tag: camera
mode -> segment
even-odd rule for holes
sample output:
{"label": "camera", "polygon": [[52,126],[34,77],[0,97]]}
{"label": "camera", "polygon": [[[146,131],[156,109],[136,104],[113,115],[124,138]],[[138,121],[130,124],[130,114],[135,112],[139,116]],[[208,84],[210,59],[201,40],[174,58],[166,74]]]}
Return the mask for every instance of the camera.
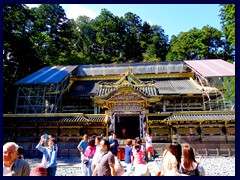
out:
{"label": "camera", "polygon": [[49,134],[46,134],[45,132],[44,136],[45,138],[49,138]]}

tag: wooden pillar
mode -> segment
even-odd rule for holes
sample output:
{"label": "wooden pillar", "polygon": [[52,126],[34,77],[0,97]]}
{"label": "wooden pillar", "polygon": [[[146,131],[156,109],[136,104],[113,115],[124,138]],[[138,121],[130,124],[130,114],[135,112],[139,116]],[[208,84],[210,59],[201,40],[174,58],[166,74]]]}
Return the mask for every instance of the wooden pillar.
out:
{"label": "wooden pillar", "polygon": [[109,132],[108,128],[108,124],[106,124],[106,137],[108,137],[108,130]]}
{"label": "wooden pillar", "polygon": [[94,101],[94,114],[99,114],[99,108],[97,107],[99,107]]}
{"label": "wooden pillar", "polygon": [[147,120],[144,121],[145,117],[145,114],[141,114],[139,115],[139,119],[140,133],[140,138],[145,138],[146,130],[148,133],[147,124],[149,123],[146,122]]}
{"label": "wooden pillar", "polygon": [[171,124],[169,124],[170,126],[169,125],[170,131],[169,141],[171,141],[173,133],[173,128],[172,130]]}

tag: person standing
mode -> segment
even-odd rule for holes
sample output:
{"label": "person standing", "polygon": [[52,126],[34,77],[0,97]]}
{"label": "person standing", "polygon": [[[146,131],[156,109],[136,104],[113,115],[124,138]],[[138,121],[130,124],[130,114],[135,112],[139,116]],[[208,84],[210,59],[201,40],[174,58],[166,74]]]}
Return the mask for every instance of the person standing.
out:
{"label": "person standing", "polygon": [[95,144],[95,140],[92,140],[88,142],[88,145],[86,149],[85,149],[83,162],[83,166],[84,168],[82,170],[84,176],[91,176],[92,174],[92,162],[94,154],[96,150]]}
{"label": "person standing", "polygon": [[161,175],[166,176],[178,176],[180,175],[179,170],[181,162],[182,153],[182,149],[180,144],[178,143],[176,135],[173,135],[172,142],[169,147],[169,148],[164,151],[163,154],[162,160],[163,166],[163,170],[161,173]]}
{"label": "person standing", "polygon": [[127,171],[128,175],[130,173],[133,166],[133,160],[132,145],[132,141],[131,139],[127,139],[126,142],[125,149],[125,153],[124,160],[127,166]]}
{"label": "person standing", "polygon": [[117,138],[116,140],[117,136],[114,132],[113,137],[114,138],[109,141],[110,143],[110,148],[114,149],[113,150],[113,153],[116,157],[118,153],[118,149],[119,145]]}
{"label": "person standing", "polygon": [[109,152],[110,145],[109,141],[106,139],[102,139],[100,143],[100,147],[102,152],[102,154],[98,161],[97,165],[93,173],[93,176],[97,176],[95,175],[102,176],[116,176],[115,167],[115,161],[114,156],[110,150]]}
{"label": "person standing", "polygon": [[143,153],[141,150],[140,146],[137,144],[133,147],[133,148],[132,152],[133,150],[134,163],[133,164],[134,168],[139,164],[144,164]]}
{"label": "person standing", "polygon": [[127,138],[127,134],[126,129],[124,126],[122,129],[122,137],[123,139]]}
{"label": "person standing", "polygon": [[3,147],[3,176],[29,176],[30,174],[30,167],[28,163],[24,160],[18,158],[18,148],[19,146],[14,142],[7,142]]}
{"label": "person standing", "polygon": [[144,163],[147,163],[148,157],[147,158],[148,155],[146,150],[146,146],[143,144],[142,143],[142,139],[140,137],[136,137],[135,140],[136,144],[138,144],[139,145],[141,150],[143,153],[143,157]]}
{"label": "person standing", "polygon": [[[114,169],[117,177],[118,176],[122,176],[124,173],[125,172],[124,167],[121,163],[117,156],[114,155],[114,159],[115,163],[114,164]],[[110,150],[112,153],[113,154],[112,150],[113,152],[113,150],[111,147]]]}
{"label": "person standing", "polygon": [[97,164],[97,161],[99,157],[100,157],[102,152],[101,151],[100,144],[102,137],[100,136],[96,136],[95,138],[95,142],[96,150],[94,154],[94,156],[92,162],[92,172],[93,172]]}
{"label": "person standing", "polygon": [[81,140],[77,147],[77,148],[80,153],[80,161],[83,161],[84,156],[84,152],[88,145],[88,136],[89,135],[85,134],[84,133],[83,140]]}
{"label": "person standing", "polygon": [[202,165],[195,160],[195,154],[192,147],[189,145],[185,145],[183,148],[183,161],[180,166],[180,172],[189,176],[205,176],[205,171]]}
{"label": "person standing", "polygon": [[47,147],[43,147],[42,145],[44,140],[44,135],[42,135],[38,144],[36,147],[36,149],[37,149],[43,153],[42,166],[46,167],[47,171],[47,176],[54,176],[56,175],[57,165],[57,155],[58,149],[56,143],[55,145],[55,140],[50,136],[49,140],[48,141],[48,145]]}
{"label": "person standing", "polygon": [[146,144],[146,148],[148,155],[148,160],[153,160],[153,149],[152,142],[152,138],[147,132],[146,135],[145,140]]}

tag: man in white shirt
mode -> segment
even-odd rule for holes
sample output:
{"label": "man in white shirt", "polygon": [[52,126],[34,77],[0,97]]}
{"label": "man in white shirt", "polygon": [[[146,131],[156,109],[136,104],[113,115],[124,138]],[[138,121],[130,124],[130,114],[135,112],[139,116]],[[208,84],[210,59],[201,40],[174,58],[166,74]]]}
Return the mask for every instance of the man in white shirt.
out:
{"label": "man in white shirt", "polygon": [[98,158],[101,156],[102,152],[101,151],[100,144],[102,137],[101,136],[97,136],[96,138],[95,136],[95,143],[96,149],[95,153],[93,157],[92,164],[92,171],[94,171],[95,167],[96,167]]}
{"label": "man in white shirt", "polygon": [[9,143],[4,144],[3,149],[3,176],[29,176],[30,172],[30,167],[28,163],[24,160],[19,159],[18,156],[18,147],[19,147],[16,143],[12,142],[7,142]]}

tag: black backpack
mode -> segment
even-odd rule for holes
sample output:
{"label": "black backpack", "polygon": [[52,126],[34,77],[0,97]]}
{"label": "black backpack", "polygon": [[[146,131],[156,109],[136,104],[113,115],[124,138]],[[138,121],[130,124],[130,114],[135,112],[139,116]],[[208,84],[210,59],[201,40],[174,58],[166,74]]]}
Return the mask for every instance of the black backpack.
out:
{"label": "black backpack", "polygon": [[185,174],[189,176],[199,176],[200,174],[198,168],[199,163],[197,163],[197,167],[193,170],[188,170],[184,169],[181,165],[181,170],[182,174]]}

